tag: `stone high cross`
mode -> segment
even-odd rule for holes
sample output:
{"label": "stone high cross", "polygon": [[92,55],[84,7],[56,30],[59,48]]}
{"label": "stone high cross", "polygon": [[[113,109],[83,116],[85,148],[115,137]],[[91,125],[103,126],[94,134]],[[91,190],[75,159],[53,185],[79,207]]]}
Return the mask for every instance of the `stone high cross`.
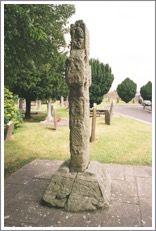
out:
{"label": "stone high cross", "polygon": [[70,162],[70,172],[83,172],[87,167],[89,163],[89,132],[90,134],[89,125],[89,87],[91,84],[91,68],[89,64],[89,34],[87,29],[85,25],[82,20],[80,20],[75,22],[75,24],[71,24],[70,32],[71,36],[71,45],[70,56],[67,60],[66,65],[66,81],[69,87],[70,92],[69,95],[69,117],[70,125],[69,123],[70,131],[70,153],[71,157]]}
{"label": "stone high cross", "polygon": [[82,20],[80,20],[75,22],[75,24],[71,25],[71,49],[69,58],[67,59],[66,68],[66,80],[70,90],[69,97],[69,106],[70,128],[70,152],[71,156],[70,160],[64,161],[57,171],[52,176],[49,184],[42,197],[42,201],[49,206],[64,208],[65,210],[74,212],[95,210],[96,209],[105,208],[109,206],[110,196],[110,180],[101,164],[96,161],[89,161],[89,142],[90,136],[89,121],[90,123],[89,114],[89,87],[91,83],[91,70],[88,57],[89,53],[89,43],[88,32],[85,25]]}

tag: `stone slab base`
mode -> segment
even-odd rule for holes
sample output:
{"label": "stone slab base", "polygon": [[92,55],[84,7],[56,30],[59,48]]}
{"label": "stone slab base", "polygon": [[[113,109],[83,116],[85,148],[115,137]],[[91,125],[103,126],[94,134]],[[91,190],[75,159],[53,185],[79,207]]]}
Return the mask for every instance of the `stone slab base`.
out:
{"label": "stone slab base", "polygon": [[88,166],[88,167],[84,172],[76,173],[71,173],[69,170],[69,161],[65,161],[55,173],[52,177],[49,185],[43,195],[42,200],[46,205],[50,206],[63,208],[68,211],[76,212],[81,211],[89,211],[109,207],[110,196],[111,192],[111,184],[109,176],[108,176],[100,163],[96,161],[91,161]]}

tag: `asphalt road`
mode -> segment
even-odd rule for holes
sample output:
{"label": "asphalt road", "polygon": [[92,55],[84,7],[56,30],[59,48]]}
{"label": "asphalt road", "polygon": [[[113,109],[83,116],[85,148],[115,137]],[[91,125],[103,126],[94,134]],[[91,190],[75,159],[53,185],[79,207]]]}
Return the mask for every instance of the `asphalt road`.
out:
{"label": "asphalt road", "polygon": [[147,109],[143,110],[143,106],[122,106],[114,105],[114,112],[117,113],[121,114],[126,115],[132,118],[143,121],[144,122],[152,123],[152,112],[149,112]]}

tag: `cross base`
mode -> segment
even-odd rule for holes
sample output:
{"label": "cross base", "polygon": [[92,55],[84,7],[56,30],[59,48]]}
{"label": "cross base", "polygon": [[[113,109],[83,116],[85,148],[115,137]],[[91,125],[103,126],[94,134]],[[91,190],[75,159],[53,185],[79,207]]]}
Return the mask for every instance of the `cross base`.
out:
{"label": "cross base", "polygon": [[49,206],[63,208],[68,211],[76,212],[81,211],[89,211],[99,209],[103,209],[109,207],[110,196],[111,192],[111,184],[109,176],[106,173],[104,169],[100,163],[96,161],[91,161],[89,164],[87,169],[83,172],[75,173],[69,171],[69,165],[70,161],[65,161],[60,167],[54,174],[51,179],[50,183],[43,195],[42,200],[45,204]]}

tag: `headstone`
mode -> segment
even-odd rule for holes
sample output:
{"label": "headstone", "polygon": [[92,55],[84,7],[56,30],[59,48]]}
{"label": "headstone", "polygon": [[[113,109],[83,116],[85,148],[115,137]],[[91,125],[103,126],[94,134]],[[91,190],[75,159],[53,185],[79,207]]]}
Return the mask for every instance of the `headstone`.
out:
{"label": "headstone", "polygon": [[68,110],[69,109],[69,105],[68,96],[66,98],[66,102],[65,100],[66,104],[66,109]]}
{"label": "headstone", "polygon": [[111,118],[110,114],[110,111],[109,110],[105,110],[105,124],[110,125],[111,120],[110,116]]}
{"label": "headstone", "polygon": [[37,100],[36,102],[37,106],[37,110],[40,110],[41,108],[41,104],[42,104],[41,100]]}
{"label": "headstone", "polygon": [[91,142],[95,141],[95,136],[96,122],[96,105],[94,102],[93,106],[93,110],[92,123],[92,127],[90,141]]}
{"label": "headstone", "polygon": [[5,132],[5,140],[10,140],[11,138],[14,127],[14,122],[13,121],[9,121],[7,124]]}
{"label": "headstone", "polygon": [[55,131],[57,128],[57,121],[56,112],[56,108],[57,107],[53,106],[53,112],[54,126]]}
{"label": "headstone", "polygon": [[18,101],[19,109],[23,110],[23,102],[22,98],[19,98]]}
{"label": "headstone", "polygon": [[53,122],[53,118],[51,112],[51,98],[49,98],[47,104],[47,114],[46,121],[49,122]]}
{"label": "headstone", "polygon": [[89,87],[91,83],[91,68],[89,65],[89,38],[88,31],[82,20],[79,20],[72,24],[70,32],[71,34],[71,47],[70,56],[67,60],[66,67],[66,80],[69,87],[69,110],[70,144],[70,160],[64,162],[60,168],[55,172],[51,179],[50,183],[45,192],[42,198],[43,202],[50,206],[65,208],[66,210],[75,212],[93,210],[108,207],[110,198],[110,179],[103,168],[101,164],[95,161],[89,161],[89,142],[90,130],[89,125],[90,121],[89,116]]}
{"label": "headstone", "polygon": [[65,97],[61,96],[61,100],[60,105],[63,106],[64,106],[64,98]]}
{"label": "headstone", "polygon": [[110,108],[110,117],[112,117],[114,109],[114,101],[112,101]]}

